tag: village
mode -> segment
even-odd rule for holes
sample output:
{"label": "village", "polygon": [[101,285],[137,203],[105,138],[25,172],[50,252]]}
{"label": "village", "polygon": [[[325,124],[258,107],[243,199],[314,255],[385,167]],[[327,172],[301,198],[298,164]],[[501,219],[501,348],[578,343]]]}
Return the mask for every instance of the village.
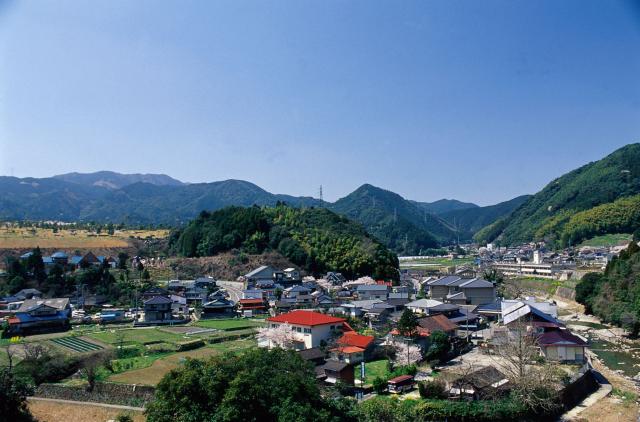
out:
{"label": "village", "polygon": [[[312,277],[295,268],[280,269],[265,264],[233,280],[219,280],[206,275],[190,280],[146,281],[145,286],[135,293],[136,307],[119,307],[80,287],[74,294],[63,297],[47,297],[35,288],[26,288],[0,299],[0,315],[6,320],[5,349],[14,349],[14,364],[27,357],[30,346],[41,344],[66,354],[83,357],[115,349],[110,365],[118,370],[103,375],[101,381],[153,387],[168,371],[180,364],[174,357],[206,357],[228,349],[240,351],[255,347],[292,349],[315,368],[317,383],[362,401],[379,394],[402,397],[445,398],[455,401],[507,397],[516,383],[543,384],[555,390],[567,410],[611,387],[593,368],[590,341],[580,326],[571,325],[573,316],[551,299],[526,295],[505,298],[504,279],[513,276],[506,265],[520,265],[519,276],[532,264],[538,277],[546,274],[540,269],[551,267],[557,280],[567,277],[567,270],[577,271],[575,262],[558,263],[559,258],[533,248],[522,247],[513,252],[503,251],[499,260],[488,250],[478,250],[474,263],[440,268],[401,267],[399,281],[378,280],[365,276],[350,281],[339,272],[328,272],[321,277]],[[71,272],[95,268],[115,269],[121,267],[140,270],[152,260],[136,257],[121,263],[117,256],[71,255],[61,251],[42,258],[47,273],[55,267]],[[44,383],[35,392],[45,397],[69,397],[57,387]],[[149,397],[136,397],[135,403],[143,405]],[[19,257],[23,262],[31,258],[31,251]],[[75,384],[64,379],[58,381],[70,388]]]}

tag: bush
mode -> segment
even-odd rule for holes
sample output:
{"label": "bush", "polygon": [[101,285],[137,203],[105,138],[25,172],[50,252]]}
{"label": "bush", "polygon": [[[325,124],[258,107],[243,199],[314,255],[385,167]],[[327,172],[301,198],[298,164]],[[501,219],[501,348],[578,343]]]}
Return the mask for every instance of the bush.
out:
{"label": "bush", "polygon": [[202,347],[206,344],[205,343],[204,341],[200,339],[196,340],[195,340],[179,343],[177,345],[177,351],[182,352],[180,351],[184,351],[193,350]]}
{"label": "bush", "polygon": [[437,380],[426,382],[420,382],[418,385],[419,393],[422,398],[429,399],[446,399],[448,396],[444,382]]}
{"label": "bush", "polygon": [[388,385],[386,380],[378,376],[373,380],[372,384],[374,391],[378,394],[382,394],[386,392],[387,390],[387,385]]}
{"label": "bush", "polygon": [[122,413],[118,415],[117,414],[115,421],[118,422],[133,422],[133,418],[127,413]]}

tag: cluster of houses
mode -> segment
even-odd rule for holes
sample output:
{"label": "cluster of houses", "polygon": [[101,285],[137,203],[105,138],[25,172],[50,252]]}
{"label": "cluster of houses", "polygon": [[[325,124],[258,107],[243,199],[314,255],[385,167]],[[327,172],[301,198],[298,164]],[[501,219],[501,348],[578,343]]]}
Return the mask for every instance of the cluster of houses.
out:
{"label": "cluster of houses", "polygon": [[[199,319],[267,314],[267,327],[275,330],[284,326],[289,330],[287,346],[298,351],[302,358],[315,364],[318,379],[331,384],[339,381],[351,385],[358,384],[353,366],[388,355],[386,347],[404,338],[395,326],[406,309],[416,314],[418,325],[412,342],[422,350],[427,350],[432,333],[439,332],[446,334],[454,348],[472,341],[488,348],[494,348],[512,340],[525,325],[527,335],[534,336],[541,356],[550,360],[573,363],[584,363],[588,344],[585,339],[570,332],[558,318],[557,307],[553,302],[541,302],[531,298],[507,300],[498,297],[494,283],[479,277],[470,269],[462,269],[455,274],[418,280],[402,277],[399,285],[366,277],[349,281],[339,273],[331,272],[319,279],[304,277],[298,270],[291,268],[280,270],[270,266],[262,266],[242,277],[243,289],[232,301],[227,290],[219,287],[213,278],[203,277],[188,281],[173,280],[163,287],[154,287],[139,294],[140,304],[132,318],[135,325],[150,325],[181,324],[189,322],[195,308]],[[67,329],[73,316],[70,298],[44,299],[36,289],[26,289],[0,301],[0,313],[7,317],[11,334]],[[485,388],[504,388],[504,377],[494,368],[478,368],[473,395]],[[366,326],[388,334],[378,338],[357,333],[348,322],[359,319]],[[388,391],[400,392],[410,387],[415,380],[410,375],[389,380]],[[103,322],[120,321],[127,316],[122,309],[102,308]],[[75,265],[100,265],[100,258],[88,253],[79,260],[66,261]],[[267,337],[260,337],[258,346],[271,347],[282,344]]]}
{"label": "cluster of houses", "polygon": [[[301,356],[315,364],[318,377],[328,383],[341,382],[352,385],[359,383],[354,377],[354,365],[384,356],[383,348],[404,338],[395,326],[406,309],[416,313],[418,325],[412,342],[425,352],[429,347],[430,336],[436,332],[447,334],[454,349],[470,341],[488,348],[496,348],[520,335],[527,335],[533,338],[541,356],[549,360],[567,363],[584,364],[586,357],[587,340],[569,330],[558,318],[556,303],[527,298],[508,300],[497,297],[495,285],[468,272],[442,277],[428,277],[420,281],[420,287],[408,285],[392,286],[388,283],[364,280],[354,283],[329,274],[322,280],[304,280],[298,285],[284,288],[281,298],[270,299],[271,293],[263,293],[263,304],[270,307],[273,316],[267,318],[267,325],[275,330],[284,325],[290,327],[291,337],[288,347],[298,350]],[[469,394],[479,398],[483,391],[507,389],[507,379],[497,368],[489,366],[480,368],[465,377],[466,386],[462,390],[453,384],[449,387],[452,394]],[[392,327],[384,338],[377,338],[356,333],[348,323],[352,318],[364,320],[371,327]],[[415,381],[412,376],[389,380],[388,391],[401,392]],[[258,339],[261,347],[283,346],[280,342],[275,343],[266,336]],[[299,297],[326,297],[326,301],[294,300]],[[289,299],[296,309],[281,305],[282,298]],[[424,291],[425,297],[415,298],[416,291]],[[273,287],[262,279],[263,286]],[[257,287],[253,286],[249,291],[253,294]]]}
{"label": "cluster of houses", "polygon": [[[97,267],[106,265],[112,268],[116,268],[119,262],[117,257],[107,256],[97,256],[90,252],[83,255],[76,255],[68,256],[65,252],[59,251],[49,256],[43,256],[42,259],[45,266],[45,270],[49,270],[53,266],[58,265],[64,268],[88,268],[92,266]],[[33,252],[28,252],[20,256],[20,260],[27,261],[33,254]]]}

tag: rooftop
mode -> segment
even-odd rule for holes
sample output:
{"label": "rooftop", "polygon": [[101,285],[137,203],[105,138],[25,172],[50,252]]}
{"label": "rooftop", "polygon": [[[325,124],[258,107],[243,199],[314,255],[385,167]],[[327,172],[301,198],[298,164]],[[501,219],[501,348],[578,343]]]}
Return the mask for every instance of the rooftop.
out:
{"label": "rooftop", "polygon": [[298,325],[311,326],[325,325],[345,322],[345,319],[331,316],[311,311],[297,310],[266,319],[267,321],[272,322],[286,323]]}

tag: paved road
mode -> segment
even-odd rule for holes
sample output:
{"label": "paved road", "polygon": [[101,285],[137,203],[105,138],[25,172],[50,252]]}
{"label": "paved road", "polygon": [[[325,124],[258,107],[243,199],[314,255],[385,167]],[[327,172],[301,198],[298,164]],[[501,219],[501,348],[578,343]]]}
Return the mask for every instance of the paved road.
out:
{"label": "paved road", "polygon": [[243,283],[239,282],[229,281],[217,281],[218,285],[226,289],[229,294],[230,299],[237,303],[242,297]]}
{"label": "paved road", "polygon": [[28,397],[28,400],[33,401],[45,401],[86,406],[87,405],[103,407],[124,410],[129,410],[141,412],[145,412],[145,408],[128,406],[111,404],[95,402],[88,402],[57,399],[38,397]]}

